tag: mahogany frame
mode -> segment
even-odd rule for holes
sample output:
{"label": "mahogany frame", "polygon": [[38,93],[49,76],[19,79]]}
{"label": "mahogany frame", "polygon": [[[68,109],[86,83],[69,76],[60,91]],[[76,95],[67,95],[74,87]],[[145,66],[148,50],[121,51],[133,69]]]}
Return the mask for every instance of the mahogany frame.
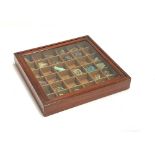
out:
{"label": "mahogany frame", "polygon": [[[15,59],[15,63],[24,79],[32,94],[40,108],[44,116],[47,116],[67,109],[80,105],[99,98],[118,92],[128,89],[130,86],[131,78],[113,59],[109,57],[107,53],[103,50],[87,35],[87,36],[80,37],[73,39],[57,43],[44,46],[31,49],[14,53]],[[41,86],[36,79],[30,68],[24,59],[24,55],[32,53],[38,51],[43,51],[48,49],[55,48],[79,42],[80,41],[87,41],[90,45],[94,47],[97,52],[106,60],[108,64],[112,66],[112,67],[118,74],[118,76],[112,79],[105,82],[93,85],[86,88],[82,88],[81,90],[70,93],[51,99],[48,98],[44,92]]]}

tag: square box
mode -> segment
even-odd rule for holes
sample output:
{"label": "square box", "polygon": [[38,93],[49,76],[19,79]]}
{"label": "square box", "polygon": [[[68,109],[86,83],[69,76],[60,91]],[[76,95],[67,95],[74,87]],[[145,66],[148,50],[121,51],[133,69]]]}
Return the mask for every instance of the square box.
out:
{"label": "square box", "polygon": [[118,66],[107,54],[88,36],[81,37],[65,41],[49,45],[28,50],[20,52],[14,53],[15,58],[15,62],[19,70],[37,102],[44,116],[46,116],[68,109],[88,102],[97,99],[129,88],[131,80],[130,76]]}

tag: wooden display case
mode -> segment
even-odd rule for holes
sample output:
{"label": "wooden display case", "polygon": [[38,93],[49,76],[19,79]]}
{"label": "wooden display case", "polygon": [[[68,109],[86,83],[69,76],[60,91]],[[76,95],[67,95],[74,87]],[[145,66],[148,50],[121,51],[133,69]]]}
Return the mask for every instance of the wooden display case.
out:
{"label": "wooden display case", "polygon": [[15,62],[19,70],[26,82],[38,104],[44,116],[48,116],[49,115],[91,101],[129,88],[131,79],[105,52],[88,36],[81,37],[53,44],[24,51],[20,52],[14,53],[15,57]]}

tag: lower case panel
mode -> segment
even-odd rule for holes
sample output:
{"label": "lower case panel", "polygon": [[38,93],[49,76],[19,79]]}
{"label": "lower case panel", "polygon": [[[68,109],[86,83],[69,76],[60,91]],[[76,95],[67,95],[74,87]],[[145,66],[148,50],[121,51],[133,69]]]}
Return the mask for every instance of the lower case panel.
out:
{"label": "lower case panel", "polygon": [[44,116],[48,116],[48,115],[56,113],[67,109],[72,108],[79,105],[86,103],[90,101],[104,97],[108,95],[109,95],[128,89],[130,86],[130,79],[128,79],[121,82],[102,88],[89,92],[88,92],[85,94],[80,95],[70,98],[58,101],[56,103],[45,106],[44,112]]}

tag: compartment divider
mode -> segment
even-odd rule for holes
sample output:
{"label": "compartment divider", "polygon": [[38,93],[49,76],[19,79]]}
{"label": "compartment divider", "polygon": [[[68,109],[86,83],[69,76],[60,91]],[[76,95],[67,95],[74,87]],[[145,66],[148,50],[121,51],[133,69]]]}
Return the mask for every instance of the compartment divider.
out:
{"label": "compartment divider", "polygon": [[65,80],[62,80],[63,83],[68,90],[69,90],[69,88],[66,83]]}
{"label": "compartment divider", "polygon": [[84,65],[80,65],[80,66],[85,72],[86,73],[87,73],[86,68],[85,70]]}
{"label": "compartment divider", "polygon": [[81,83],[79,78],[77,77],[79,76],[76,77],[80,84],[81,85],[83,84]]}
{"label": "compartment divider", "polygon": [[57,92],[53,89],[52,85],[50,84],[51,89],[52,89],[54,94],[57,96],[58,96]]}
{"label": "compartment divider", "polygon": [[62,57],[62,55],[58,55],[62,63],[64,63],[64,61]]}
{"label": "compartment divider", "polygon": [[61,81],[63,81],[62,77],[61,77],[59,72],[56,72],[56,74],[60,77]]}
{"label": "compartment divider", "polygon": [[69,68],[65,61],[63,61],[63,62],[67,68],[65,68],[69,70]]}
{"label": "compartment divider", "polygon": [[[44,55],[43,55],[42,51],[37,51],[36,53],[35,51],[32,55],[32,59],[35,61],[37,61],[45,59]],[[36,55],[41,55],[41,58],[37,58],[39,59],[35,58],[38,56]]]}
{"label": "compartment divider", "polygon": [[[82,87],[84,87],[84,83],[83,85],[78,76],[76,77]],[[81,74],[81,76],[82,76],[82,75]]]}
{"label": "compartment divider", "polygon": [[71,51],[70,53],[74,60],[75,59],[77,58],[72,54],[72,53]]}
{"label": "compartment divider", "polygon": [[[45,77],[39,77],[41,78],[37,78],[37,79],[41,86],[44,86],[49,85],[49,84]],[[38,79],[45,79],[44,80],[42,80],[46,82],[47,83],[42,85],[39,81],[42,81]]]}
{"label": "compartment divider", "polygon": [[41,69],[39,69],[42,75],[42,77],[45,77]]}
{"label": "compartment divider", "polygon": [[95,62],[90,59],[90,55],[85,56],[90,60],[91,64],[92,63]]}
{"label": "compartment divider", "polygon": [[[33,59],[32,54],[26,54],[26,55],[24,55],[24,59],[26,59],[26,61],[28,64],[29,62],[33,62],[35,60]],[[31,60],[28,57],[30,57],[31,58]],[[31,61],[32,60],[32,61]]]}
{"label": "compartment divider", "polygon": [[59,72],[56,72],[56,74],[60,79],[60,81],[64,81],[63,80],[59,74]]}
{"label": "compartment divider", "polygon": [[71,78],[75,78],[76,77],[72,71],[71,69],[68,70],[71,72],[72,76]]}
{"label": "compartment divider", "polygon": [[[93,81],[95,80],[91,77],[90,73],[87,73],[88,77]],[[90,80],[90,82],[91,82],[91,81]]]}
{"label": "compartment divider", "polygon": [[78,82],[80,86],[81,84],[81,83],[79,79],[77,79],[79,78],[75,76],[75,78]]}
{"label": "compartment divider", "polygon": [[51,64],[49,59],[51,58],[44,58],[48,60],[47,61],[50,67]]}
{"label": "compartment divider", "polygon": [[33,73],[37,79],[38,78],[39,78],[39,76],[37,76],[35,72],[37,71],[40,72],[40,77],[43,77],[45,76],[43,75],[41,70],[39,69],[35,69],[34,71],[33,69]]}
{"label": "compartment divider", "polygon": [[47,76],[49,75],[45,76],[44,77],[49,85],[50,85],[49,81],[47,80]]}
{"label": "compartment divider", "polygon": [[32,70],[37,70],[38,68],[38,67],[35,61],[28,63],[30,66],[30,64],[34,64],[34,68],[30,67]]}
{"label": "compartment divider", "polygon": [[95,81],[93,77],[92,77],[90,73],[87,73],[88,75],[92,80],[93,81]]}

